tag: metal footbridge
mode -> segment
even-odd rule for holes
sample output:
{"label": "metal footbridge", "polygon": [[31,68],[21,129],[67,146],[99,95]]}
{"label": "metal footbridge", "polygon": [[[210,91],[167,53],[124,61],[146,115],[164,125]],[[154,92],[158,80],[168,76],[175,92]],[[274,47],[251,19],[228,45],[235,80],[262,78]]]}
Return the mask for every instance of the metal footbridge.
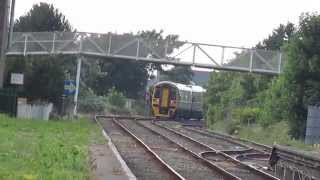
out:
{"label": "metal footbridge", "polygon": [[284,61],[282,52],[278,51],[269,51],[263,50],[210,44],[189,42],[185,41],[174,41],[170,39],[162,39],[158,40],[130,34],[115,34],[111,33],[105,34],[74,32],[14,32],[6,54],[8,56],[51,55],[57,55],[61,54],[68,55],[72,55],[89,56],[106,59],[122,59],[164,64],[179,65],[183,65],[220,70],[237,71],[261,73],[274,74],[279,74],[282,72]]}

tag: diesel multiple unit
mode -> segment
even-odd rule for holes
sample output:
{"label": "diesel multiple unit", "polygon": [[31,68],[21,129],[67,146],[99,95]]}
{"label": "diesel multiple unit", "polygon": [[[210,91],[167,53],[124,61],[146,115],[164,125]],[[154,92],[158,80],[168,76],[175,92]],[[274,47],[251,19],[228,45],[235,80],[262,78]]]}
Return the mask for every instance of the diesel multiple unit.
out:
{"label": "diesel multiple unit", "polygon": [[199,86],[192,85],[188,85],[166,81],[156,83],[152,88],[151,95],[151,100],[152,112],[155,117],[160,118],[162,117],[167,118],[176,118],[197,119],[202,119],[202,104],[203,94],[207,91]]}

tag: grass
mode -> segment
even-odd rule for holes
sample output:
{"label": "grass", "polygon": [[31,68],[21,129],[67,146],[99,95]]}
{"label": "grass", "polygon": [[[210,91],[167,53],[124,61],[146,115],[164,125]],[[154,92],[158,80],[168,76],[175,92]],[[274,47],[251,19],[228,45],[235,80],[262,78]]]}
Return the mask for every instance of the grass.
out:
{"label": "grass", "polygon": [[24,120],[12,118],[0,114],[0,179],[11,180],[54,180],[59,179],[74,180],[89,179],[89,171],[88,150],[90,143],[104,143],[99,129],[95,124],[84,119],[76,121],[52,121],[46,122],[38,120]]}
{"label": "grass", "polygon": [[[292,139],[289,135],[288,130],[289,132],[289,127],[287,123],[285,122],[279,122],[266,128],[263,128],[257,124],[249,126],[245,125],[240,125],[239,129],[235,135],[238,137],[246,139],[260,143],[272,146],[272,145],[276,144],[293,147],[297,149],[309,151],[316,151],[320,152],[320,149],[314,147],[310,145],[306,145],[303,141]],[[228,132],[226,131],[228,124],[224,123],[220,121],[210,127],[212,130],[224,133]]]}

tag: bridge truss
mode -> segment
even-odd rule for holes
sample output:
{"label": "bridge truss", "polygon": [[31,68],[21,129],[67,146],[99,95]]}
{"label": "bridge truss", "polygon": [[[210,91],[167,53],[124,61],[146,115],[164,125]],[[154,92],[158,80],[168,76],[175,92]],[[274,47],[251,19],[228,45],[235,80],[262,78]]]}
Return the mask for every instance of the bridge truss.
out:
{"label": "bridge truss", "polygon": [[220,70],[238,71],[273,74],[279,74],[282,72],[284,61],[282,52],[278,51],[269,51],[258,49],[253,49],[209,44],[188,42],[184,41],[173,41],[169,39],[154,39],[128,34],[113,34],[111,33],[105,34],[74,32],[16,32],[12,34],[12,39],[6,54],[7,56],[50,55],[66,54],[88,56],[108,59],[112,58],[141,61],[156,63],[176,65],[183,65]]}

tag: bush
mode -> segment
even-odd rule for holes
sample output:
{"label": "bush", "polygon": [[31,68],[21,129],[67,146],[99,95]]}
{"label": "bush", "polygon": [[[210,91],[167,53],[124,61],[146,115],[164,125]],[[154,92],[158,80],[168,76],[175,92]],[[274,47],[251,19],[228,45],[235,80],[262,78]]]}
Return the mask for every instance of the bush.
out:
{"label": "bush", "polygon": [[218,106],[212,105],[209,104],[209,105],[206,115],[207,123],[209,126],[214,124],[218,121],[223,121],[224,119],[224,113],[222,108]]}
{"label": "bush", "polygon": [[239,132],[241,128],[241,124],[239,119],[232,119],[231,121],[227,122],[226,130],[225,131],[229,134],[233,135],[237,135]]}
{"label": "bush", "polygon": [[243,108],[237,108],[232,111],[232,119],[237,119],[242,124],[247,124],[249,125],[255,123],[259,118],[261,113],[261,109],[259,108],[245,107]]}
{"label": "bush", "polygon": [[85,97],[80,100],[79,101],[79,111],[82,112],[88,113],[93,112],[103,112],[106,108],[105,97],[94,95],[96,96]]}
{"label": "bush", "polygon": [[109,105],[114,106],[118,108],[124,108],[126,103],[126,97],[120,92],[116,91],[116,90],[114,87],[110,89],[107,96],[107,101]]}

